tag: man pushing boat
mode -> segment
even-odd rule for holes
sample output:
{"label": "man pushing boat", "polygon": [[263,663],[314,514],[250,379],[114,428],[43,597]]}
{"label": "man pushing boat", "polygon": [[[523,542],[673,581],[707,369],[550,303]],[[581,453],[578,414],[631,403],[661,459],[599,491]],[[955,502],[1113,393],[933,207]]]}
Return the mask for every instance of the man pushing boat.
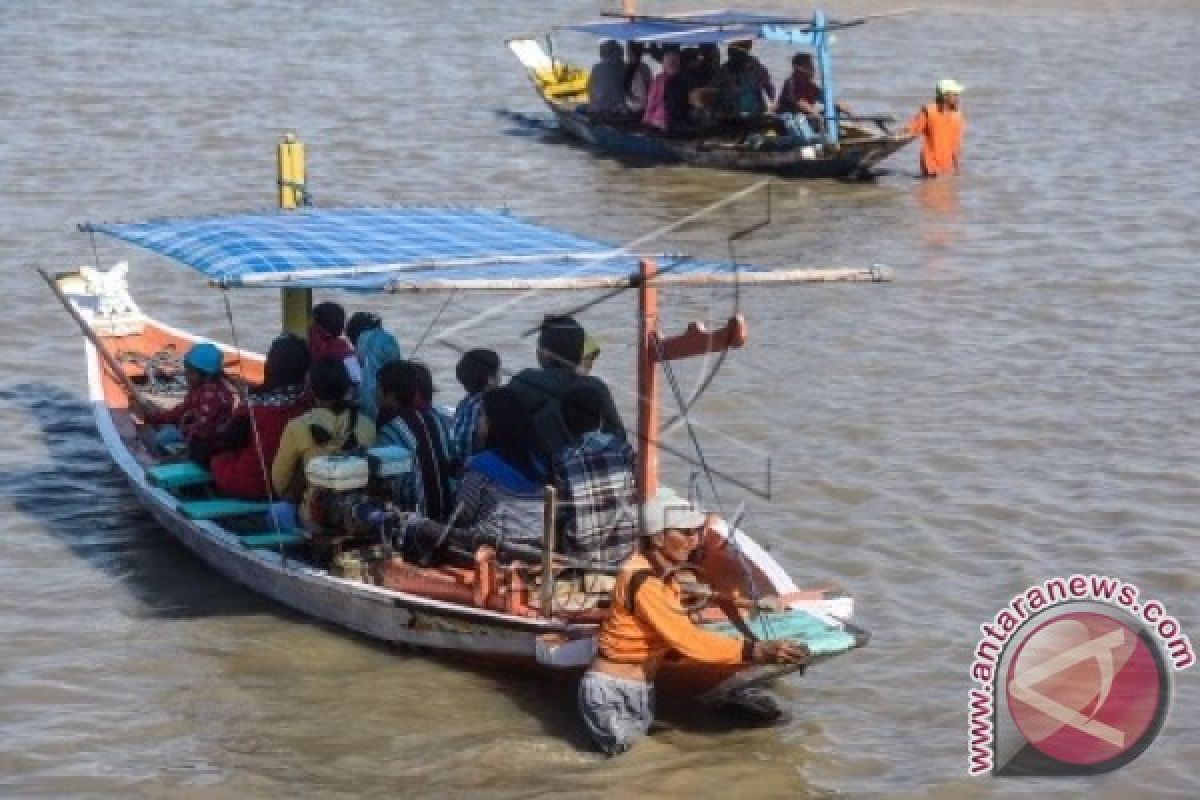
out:
{"label": "man pushing boat", "polygon": [[578,698],[581,715],[592,739],[610,757],[626,751],[648,731],[654,716],[654,678],[667,653],[675,651],[694,661],[713,664],[772,664],[805,665],[812,659],[806,646],[785,640],[758,641],[708,632],[692,622],[682,604],[683,589],[675,576],[684,568],[703,537],[706,516],[676,494],[663,490],[640,507],[641,527],[640,550],[623,563],[612,592],[611,613],[601,625],[596,656],[581,681]]}
{"label": "man pushing boat", "polygon": [[960,96],[965,88],[958,82],[951,79],[942,79],[935,86],[935,102],[922,107],[904,129],[908,133],[921,136],[922,142],[920,165],[922,177],[933,178],[950,174],[957,174],[960,170],[962,141],[965,123],[960,106]]}

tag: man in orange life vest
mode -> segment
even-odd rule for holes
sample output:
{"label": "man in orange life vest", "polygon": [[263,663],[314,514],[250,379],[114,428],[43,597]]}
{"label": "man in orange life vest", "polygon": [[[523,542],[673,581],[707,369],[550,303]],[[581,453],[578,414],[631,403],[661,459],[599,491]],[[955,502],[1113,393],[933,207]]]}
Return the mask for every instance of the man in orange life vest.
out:
{"label": "man in orange life vest", "polygon": [[647,732],[654,718],[654,677],[668,652],[674,651],[703,664],[807,664],[812,658],[804,645],[787,640],[756,641],[713,633],[692,623],[681,603],[682,586],[672,577],[700,544],[707,516],[668,490],[663,490],[640,506],[641,546],[621,567],[612,594],[612,612],[602,625],[598,637],[598,652],[579,687],[579,709],[592,740],[609,756],[620,754]]}
{"label": "man in orange life vest", "polygon": [[906,132],[922,136],[922,147],[920,159],[922,176],[933,177],[959,172],[961,145],[965,122],[959,108],[959,99],[964,87],[955,80],[945,79],[938,82],[935,89],[935,103],[925,105],[906,126]]}

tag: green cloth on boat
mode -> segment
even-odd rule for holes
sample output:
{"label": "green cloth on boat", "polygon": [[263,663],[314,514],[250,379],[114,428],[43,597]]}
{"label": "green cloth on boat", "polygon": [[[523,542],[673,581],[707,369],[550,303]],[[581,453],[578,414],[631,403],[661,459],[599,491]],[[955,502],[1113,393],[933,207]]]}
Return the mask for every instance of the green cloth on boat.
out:
{"label": "green cloth on boat", "polygon": [[[791,610],[777,613],[762,613],[746,620],[749,628],[762,639],[786,639],[805,644],[814,656],[829,656],[843,653],[856,647],[856,637],[837,626],[828,623],[804,610]],[[740,635],[732,623],[722,622],[705,625],[708,630],[728,635]]]}
{"label": "green cloth on boat", "polygon": [[214,499],[186,502],[180,503],[178,509],[185,517],[195,520],[206,520],[219,519],[225,517],[265,513],[269,511],[270,507],[268,503],[247,501],[232,499]]}
{"label": "green cloth on boat", "polygon": [[211,481],[211,473],[195,462],[185,461],[175,463],[161,464],[147,467],[145,471],[148,482],[155,487],[170,490],[192,486],[204,485]]}
{"label": "green cloth on boat", "polygon": [[239,539],[243,545],[251,549],[261,549],[274,548],[299,544],[305,541],[302,535],[294,531],[283,531],[279,532],[243,535]]}

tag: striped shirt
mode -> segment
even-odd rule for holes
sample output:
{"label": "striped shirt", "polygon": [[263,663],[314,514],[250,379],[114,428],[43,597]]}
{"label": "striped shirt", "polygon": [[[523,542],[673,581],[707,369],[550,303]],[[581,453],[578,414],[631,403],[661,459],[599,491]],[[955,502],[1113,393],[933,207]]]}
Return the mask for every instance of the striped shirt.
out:
{"label": "striped shirt", "polygon": [[452,445],[452,456],[462,465],[481,448],[477,439],[477,434],[483,409],[482,401],[484,393],[478,392],[467,396],[457,405],[450,428],[450,437]]}
{"label": "striped shirt", "polygon": [[[416,434],[402,417],[394,417],[380,426],[378,432],[379,444],[405,447],[413,456],[413,471],[392,479],[391,492],[393,502],[402,507],[419,509],[425,515],[436,519],[442,513],[434,514],[435,509],[428,508],[425,490],[425,480],[418,451],[419,442]],[[449,460],[449,437],[445,421],[438,411],[430,409],[418,413],[429,425],[429,431],[433,439],[430,443],[434,449],[430,463],[439,471],[444,470]],[[449,472],[429,477],[448,494],[453,488]],[[447,508],[451,505],[447,496],[444,501]]]}

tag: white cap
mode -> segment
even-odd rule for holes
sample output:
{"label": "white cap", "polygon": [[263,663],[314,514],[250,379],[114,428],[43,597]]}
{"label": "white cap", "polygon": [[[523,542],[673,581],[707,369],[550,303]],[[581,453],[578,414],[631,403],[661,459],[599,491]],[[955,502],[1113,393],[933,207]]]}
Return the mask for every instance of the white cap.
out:
{"label": "white cap", "polygon": [[943,79],[938,81],[935,87],[935,93],[938,95],[958,95],[964,92],[965,87],[954,79]]}
{"label": "white cap", "polygon": [[691,530],[703,526],[706,520],[706,515],[692,506],[688,501],[669,489],[660,489],[656,495],[642,504],[640,508],[641,534],[646,536],[653,535],[667,529]]}

